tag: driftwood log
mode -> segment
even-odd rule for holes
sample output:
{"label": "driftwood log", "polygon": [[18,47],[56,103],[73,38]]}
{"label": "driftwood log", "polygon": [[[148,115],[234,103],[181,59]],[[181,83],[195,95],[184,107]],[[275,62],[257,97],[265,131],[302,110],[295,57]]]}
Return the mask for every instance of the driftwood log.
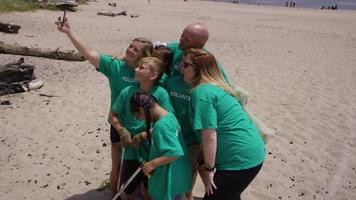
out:
{"label": "driftwood log", "polygon": [[16,44],[4,44],[6,43],[0,41],[0,53],[5,54],[25,55],[26,56],[44,57],[46,58],[62,60],[77,61],[85,61],[85,58],[78,53],[73,50],[68,50],[62,51],[58,49],[53,50],[49,49],[45,49],[30,47],[23,46]]}
{"label": "driftwood log", "polygon": [[18,33],[18,30],[22,27],[20,26],[15,24],[9,23],[4,23],[0,22],[0,30],[1,32],[10,33]]}
{"label": "driftwood log", "polygon": [[97,15],[100,15],[114,17],[119,15],[123,15],[125,16],[127,15],[127,11],[126,10],[122,10],[124,11],[119,12],[103,11],[97,12]]}
{"label": "driftwood log", "polygon": [[4,65],[0,65],[0,83],[7,83],[20,82],[33,80],[35,77],[33,71],[34,73],[34,66],[30,65],[27,65],[23,64],[24,60],[24,58],[20,58],[17,62],[9,63]]}

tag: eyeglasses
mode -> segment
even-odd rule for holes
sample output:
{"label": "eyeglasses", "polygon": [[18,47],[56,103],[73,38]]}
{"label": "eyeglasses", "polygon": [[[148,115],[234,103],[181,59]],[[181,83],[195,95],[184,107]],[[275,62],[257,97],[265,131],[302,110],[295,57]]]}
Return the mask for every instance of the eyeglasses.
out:
{"label": "eyeglasses", "polygon": [[184,69],[188,67],[189,66],[193,66],[191,67],[196,68],[196,67],[193,63],[185,62],[185,61],[181,63],[183,64],[181,64],[183,68]]}

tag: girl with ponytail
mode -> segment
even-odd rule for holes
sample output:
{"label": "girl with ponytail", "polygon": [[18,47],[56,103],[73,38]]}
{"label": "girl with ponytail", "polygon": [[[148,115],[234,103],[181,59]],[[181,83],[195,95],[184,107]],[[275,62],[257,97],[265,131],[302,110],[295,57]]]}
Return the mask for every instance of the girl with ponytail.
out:
{"label": "girl with ponytail", "polygon": [[[186,153],[185,146],[178,121],[174,115],[161,107],[151,95],[144,91],[140,91],[133,94],[130,100],[130,111],[139,119],[145,120],[146,124],[146,134],[150,144],[149,161],[145,162],[142,168],[145,175],[150,177],[148,180],[148,192],[154,200],[167,200],[178,199],[190,189],[190,172]],[[151,123],[153,123],[152,131],[151,128]]]}

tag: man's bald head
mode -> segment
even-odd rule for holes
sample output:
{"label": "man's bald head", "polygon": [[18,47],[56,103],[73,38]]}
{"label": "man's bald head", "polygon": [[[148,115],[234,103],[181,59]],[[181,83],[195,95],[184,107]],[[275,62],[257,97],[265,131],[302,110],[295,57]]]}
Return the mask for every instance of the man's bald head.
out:
{"label": "man's bald head", "polygon": [[189,24],[184,30],[181,36],[180,41],[180,47],[183,51],[184,50],[191,48],[203,48],[209,37],[209,33],[207,28],[204,24],[198,23],[192,23],[194,24]]}

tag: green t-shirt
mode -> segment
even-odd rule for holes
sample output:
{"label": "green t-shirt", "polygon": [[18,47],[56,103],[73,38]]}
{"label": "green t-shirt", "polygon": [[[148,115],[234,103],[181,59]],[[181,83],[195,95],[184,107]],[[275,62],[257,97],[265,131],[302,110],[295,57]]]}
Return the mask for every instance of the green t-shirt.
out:
{"label": "green t-shirt", "polygon": [[190,101],[191,97],[190,96],[190,92],[191,88],[188,84],[184,82],[183,77],[184,76],[179,75],[174,77],[173,77],[168,80],[166,89],[170,96],[173,108],[174,108],[176,116],[178,120],[183,134],[184,140],[186,145],[191,145],[199,143],[199,141],[195,134],[189,121],[189,113],[188,115]]}
{"label": "green t-shirt", "polygon": [[[174,43],[169,43],[167,46],[172,52],[173,57],[171,66],[170,67],[170,75],[168,76],[173,77],[179,75],[180,75],[180,69],[179,71],[181,60],[182,62],[184,52],[180,49],[178,41]],[[229,79],[224,71],[222,64],[217,60],[217,64],[219,68],[221,73],[222,73],[223,77],[227,83],[231,85],[231,83]],[[207,50],[204,48],[205,51],[209,51]]]}
{"label": "green t-shirt", "polygon": [[153,199],[162,200],[170,200],[174,195],[187,193],[191,186],[191,178],[186,151],[178,121],[172,113],[169,113],[162,117],[154,124],[151,139],[150,160],[163,156],[172,157],[180,157],[171,163],[157,167],[152,175],[148,180],[148,190]]}
{"label": "green t-shirt", "polygon": [[256,166],[262,163],[265,157],[265,152],[264,143],[256,127],[244,111],[237,99],[233,97],[217,86],[210,84],[200,84],[192,92],[191,105],[190,109],[191,117],[191,122],[194,130],[199,131],[202,129],[216,129],[217,135],[217,146],[215,166],[219,170],[239,170],[248,169]]}
{"label": "green t-shirt", "polygon": [[98,70],[108,78],[110,88],[111,92],[111,107],[122,90],[128,86],[132,85],[137,82],[134,79],[134,69],[133,69],[129,66],[128,66],[126,62],[120,59],[115,59],[110,56],[104,54],[100,54],[99,58],[100,62]]}
{"label": "green t-shirt", "polygon": [[[119,119],[123,126],[133,135],[135,135],[144,131],[146,126],[145,121],[137,119],[130,111],[130,99],[133,94],[141,89],[138,83],[133,85],[126,88],[122,90],[120,94],[111,108],[111,111],[117,113]],[[163,108],[169,112],[173,112],[173,108],[170,102],[169,96],[166,90],[159,86],[155,86],[148,92],[155,97],[159,105]],[[144,142],[138,150],[132,147],[125,148],[125,152],[124,159],[127,160],[138,160],[140,161],[148,159],[148,142]]]}

